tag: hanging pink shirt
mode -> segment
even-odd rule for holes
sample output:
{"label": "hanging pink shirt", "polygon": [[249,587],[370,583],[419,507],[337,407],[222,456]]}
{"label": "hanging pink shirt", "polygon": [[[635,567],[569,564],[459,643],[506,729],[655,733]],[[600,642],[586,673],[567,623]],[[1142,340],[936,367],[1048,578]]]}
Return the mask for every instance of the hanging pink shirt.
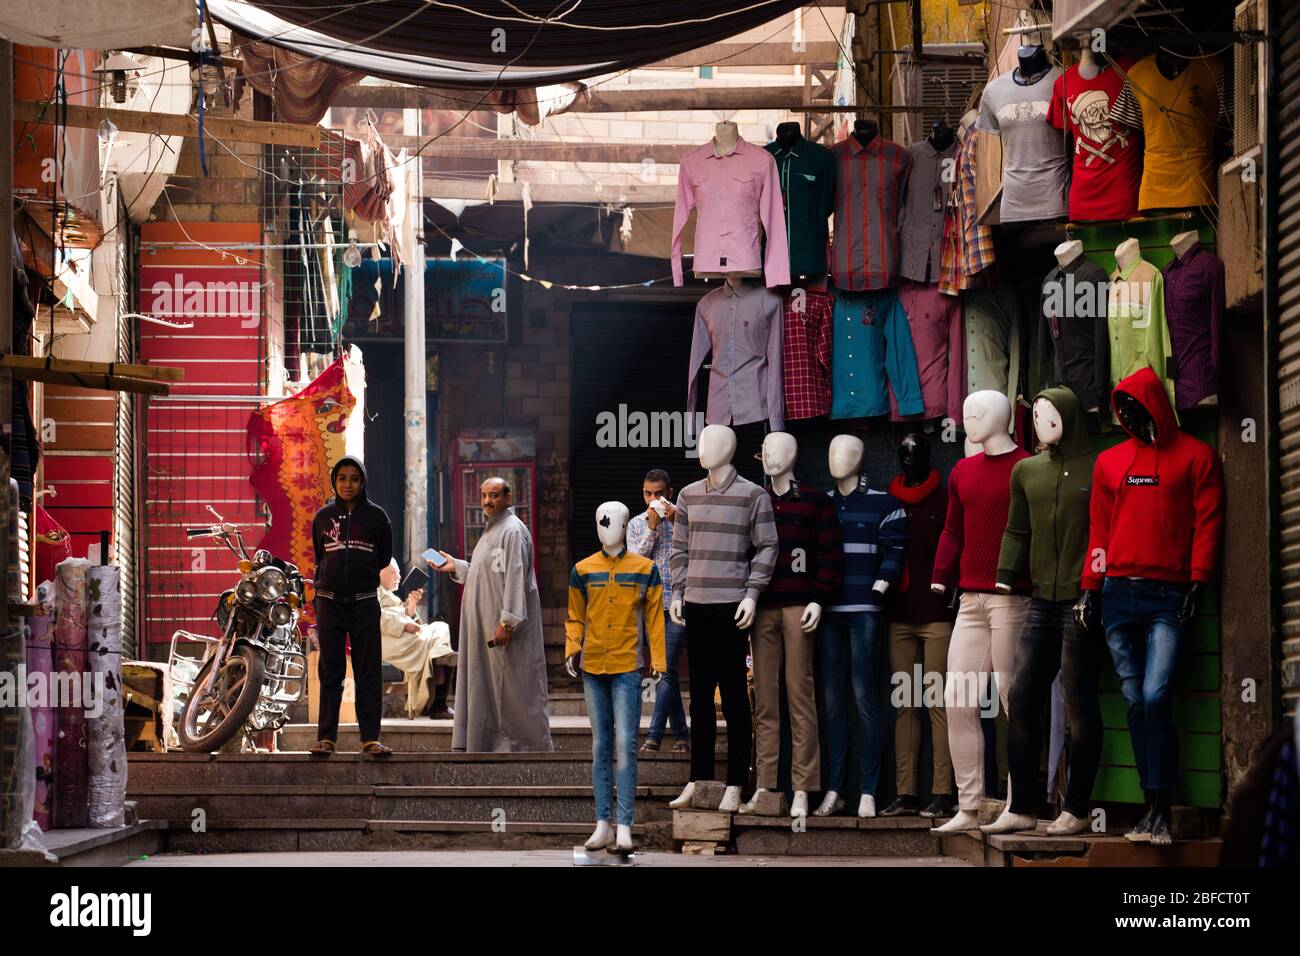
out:
{"label": "hanging pink shirt", "polygon": [[[697,273],[725,273],[763,270],[767,287],[790,284],[788,249],[781,190],[775,161],[768,151],[740,139],[731,153],[717,157],[713,140],[685,154],[681,159],[672,236],[671,257],[674,285],[683,285],[681,235],[691,209],[697,209],[693,270]],[[766,235],[766,251],[761,240]]]}

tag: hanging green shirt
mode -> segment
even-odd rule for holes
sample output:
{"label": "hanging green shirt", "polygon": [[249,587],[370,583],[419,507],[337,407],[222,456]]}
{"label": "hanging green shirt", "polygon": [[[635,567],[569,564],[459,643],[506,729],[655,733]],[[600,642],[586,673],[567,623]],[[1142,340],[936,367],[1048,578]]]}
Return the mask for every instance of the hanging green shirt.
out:
{"label": "hanging green shirt", "polygon": [[783,149],[776,140],[764,146],[776,160],[784,206],[792,281],[799,276],[827,276],[828,219],[833,210],[835,179],[835,162],[829,149],[800,137],[789,149]]}
{"label": "hanging green shirt", "polygon": [[1175,370],[1170,365],[1172,350],[1164,309],[1164,287],[1162,272],[1145,259],[1139,258],[1125,270],[1118,270],[1110,276],[1107,312],[1110,340],[1110,370],[1112,390],[1122,380],[1144,365],[1148,365],[1162,381],[1173,405],[1174,389],[1171,379]]}

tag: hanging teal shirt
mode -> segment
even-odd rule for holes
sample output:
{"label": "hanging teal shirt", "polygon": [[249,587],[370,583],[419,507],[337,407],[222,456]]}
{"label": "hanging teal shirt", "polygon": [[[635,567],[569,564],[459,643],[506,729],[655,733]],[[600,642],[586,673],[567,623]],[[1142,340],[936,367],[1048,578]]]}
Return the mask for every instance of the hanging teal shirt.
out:
{"label": "hanging teal shirt", "polygon": [[829,149],[800,137],[790,149],[782,149],[775,140],[764,147],[775,157],[783,199],[792,279],[800,275],[823,277],[827,275],[828,219],[833,209],[835,178],[835,163]]}
{"label": "hanging teal shirt", "polygon": [[888,386],[892,386],[900,416],[923,414],[924,408],[916,356],[906,313],[894,290],[856,293],[837,290],[834,309],[833,334],[831,419],[872,417],[890,414]]}

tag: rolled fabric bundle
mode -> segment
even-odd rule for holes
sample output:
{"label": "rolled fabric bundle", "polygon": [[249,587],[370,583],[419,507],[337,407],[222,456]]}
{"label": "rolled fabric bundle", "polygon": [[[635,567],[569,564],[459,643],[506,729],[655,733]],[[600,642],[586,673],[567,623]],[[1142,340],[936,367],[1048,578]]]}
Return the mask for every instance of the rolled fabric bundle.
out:
{"label": "rolled fabric bundle", "polygon": [[[29,773],[35,782],[34,819],[43,832],[51,828],[56,727],[56,715],[47,690],[46,699],[39,705],[31,708],[34,737]],[[42,675],[39,679],[48,689],[51,685],[53,666],[53,632],[51,616],[44,615],[27,619],[28,631],[26,646],[26,665],[29,682],[36,674]]]}
{"label": "rolled fabric bundle", "polygon": [[124,703],[121,672],[122,610],[119,567],[110,565],[89,567],[86,572],[87,656],[94,687],[96,716],[90,717],[87,724],[89,824],[94,827],[115,827],[123,825],[127,770],[124,736]]}
{"label": "rolled fabric bundle", "polygon": [[[26,774],[31,741],[30,719],[27,708],[16,700],[13,706],[0,706],[0,849],[18,848],[30,812],[31,783]],[[22,695],[26,689],[17,678],[23,668],[25,653],[21,630],[5,634],[0,632],[0,671],[4,671],[5,682]]]}
{"label": "rolled fabric bundle", "polygon": [[75,828],[88,826],[88,807],[87,798],[88,768],[85,713],[83,695],[72,695],[73,690],[80,690],[87,670],[86,659],[85,577],[91,562],[73,557],[62,562],[56,568],[55,587],[54,666],[58,694],[63,697],[73,696],[79,699],[59,699],[56,715],[55,788],[52,815],[53,826],[57,828]]}

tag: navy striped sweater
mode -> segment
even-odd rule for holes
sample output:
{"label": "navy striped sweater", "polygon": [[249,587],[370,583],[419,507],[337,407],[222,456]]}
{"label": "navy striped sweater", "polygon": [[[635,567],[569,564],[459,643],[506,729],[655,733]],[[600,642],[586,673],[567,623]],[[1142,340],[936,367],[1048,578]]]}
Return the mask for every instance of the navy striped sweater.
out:
{"label": "navy striped sweater", "polygon": [[907,521],[905,509],[894,497],[886,492],[870,489],[865,475],[855,490],[845,497],[836,488],[829,493],[840,522],[844,554],[844,574],[841,586],[832,598],[827,610],[837,612],[880,611],[884,598],[872,589],[876,580],[885,580],[895,589],[902,578],[907,540]]}

